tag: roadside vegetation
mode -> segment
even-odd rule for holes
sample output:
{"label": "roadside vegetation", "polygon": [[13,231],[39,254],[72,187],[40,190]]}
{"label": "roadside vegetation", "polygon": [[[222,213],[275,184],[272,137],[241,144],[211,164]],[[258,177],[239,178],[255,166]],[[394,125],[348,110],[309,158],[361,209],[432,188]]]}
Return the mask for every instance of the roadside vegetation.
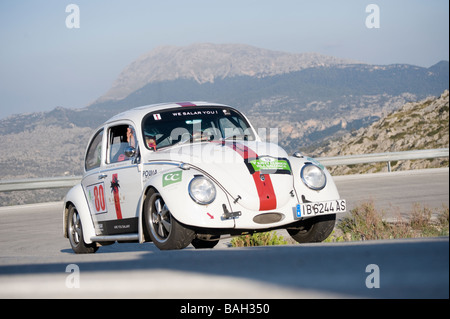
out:
{"label": "roadside vegetation", "polygon": [[284,237],[279,235],[274,231],[269,231],[271,232],[256,233],[243,235],[232,238],[231,243],[232,247],[241,247],[260,246],[283,245],[288,244],[288,241],[283,238]]}
{"label": "roadside vegetation", "polygon": [[[339,221],[331,235],[324,242],[335,242],[390,239],[430,237],[449,236],[449,207],[444,207],[434,210],[416,203],[407,219],[399,214],[397,218],[391,220],[385,219],[385,212],[377,210],[373,202],[369,201],[361,204],[350,211],[350,214]],[[231,240],[232,247],[240,247],[290,244],[295,242],[285,238],[274,231],[269,232],[249,234],[236,237]]]}
{"label": "roadside vegetation", "polygon": [[409,238],[449,236],[449,207],[443,207],[439,210],[433,210],[425,206],[419,204],[415,204],[411,213],[407,218],[400,215],[392,220],[385,219],[385,212],[376,210],[373,202],[366,202],[351,210],[349,216],[345,217],[337,223],[334,231],[326,240],[326,242],[347,241],[370,240]]}

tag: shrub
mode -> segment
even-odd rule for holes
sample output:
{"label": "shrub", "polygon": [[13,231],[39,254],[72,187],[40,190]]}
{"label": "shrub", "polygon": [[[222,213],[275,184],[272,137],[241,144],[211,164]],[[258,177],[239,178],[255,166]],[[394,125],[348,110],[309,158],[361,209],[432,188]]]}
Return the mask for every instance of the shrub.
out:
{"label": "shrub", "polygon": [[384,219],[384,212],[377,212],[374,206],[374,202],[370,201],[362,204],[350,211],[350,216],[344,218],[337,224],[337,229],[341,231],[344,235],[337,237],[332,235],[325,241],[338,241],[339,239],[348,240],[366,240],[389,239],[402,238],[423,237],[448,236],[449,232],[449,208],[444,206],[438,214],[436,218],[432,220],[433,210],[425,206],[415,204],[408,220],[404,220],[400,215],[395,221],[389,222]]}
{"label": "shrub", "polygon": [[232,247],[240,247],[261,246],[281,245],[285,245],[288,243],[282,236],[278,236],[274,230],[270,232],[256,233],[244,235],[239,236],[232,239],[231,242]]}

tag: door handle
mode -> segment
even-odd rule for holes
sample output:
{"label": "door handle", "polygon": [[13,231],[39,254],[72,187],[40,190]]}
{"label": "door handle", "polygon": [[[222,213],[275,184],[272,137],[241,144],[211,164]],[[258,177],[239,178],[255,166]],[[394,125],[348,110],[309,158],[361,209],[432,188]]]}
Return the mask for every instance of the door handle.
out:
{"label": "door handle", "polygon": [[100,174],[98,177],[99,181],[100,180],[105,178],[109,175],[105,174]]}

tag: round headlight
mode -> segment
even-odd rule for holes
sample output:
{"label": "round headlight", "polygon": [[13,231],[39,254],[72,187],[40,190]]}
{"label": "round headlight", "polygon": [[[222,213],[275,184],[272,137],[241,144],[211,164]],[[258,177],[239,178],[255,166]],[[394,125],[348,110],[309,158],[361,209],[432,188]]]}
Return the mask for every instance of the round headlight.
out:
{"label": "round headlight", "polygon": [[199,204],[205,205],[209,204],[213,202],[216,196],[216,189],[213,183],[208,179],[202,176],[194,177],[189,184],[188,188],[189,194],[194,201]]}
{"label": "round headlight", "polygon": [[311,189],[316,190],[320,190],[324,188],[326,184],[326,177],[322,169],[315,165],[310,163],[309,163],[304,166],[303,167],[300,174],[302,180],[305,185]]}

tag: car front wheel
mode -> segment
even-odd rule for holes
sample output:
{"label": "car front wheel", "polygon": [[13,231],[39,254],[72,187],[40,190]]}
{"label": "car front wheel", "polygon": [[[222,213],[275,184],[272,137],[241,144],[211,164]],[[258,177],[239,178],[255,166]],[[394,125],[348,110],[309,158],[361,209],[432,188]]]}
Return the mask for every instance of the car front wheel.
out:
{"label": "car front wheel", "polygon": [[335,213],[330,215],[318,216],[306,219],[298,223],[296,227],[290,228],[286,228],[291,237],[299,243],[304,243],[321,242],[325,240],[332,232],[334,228],[336,219]]}
{"label": "car front wheel", "polygon": [[147,194],[144,207],[144,221],[147,234],[155,245],[161,250],[167,250],[182,249],[188,246],[195,237],[194,231],[185,227],[174,218],[161,195],[155,190],[151,189]]}

